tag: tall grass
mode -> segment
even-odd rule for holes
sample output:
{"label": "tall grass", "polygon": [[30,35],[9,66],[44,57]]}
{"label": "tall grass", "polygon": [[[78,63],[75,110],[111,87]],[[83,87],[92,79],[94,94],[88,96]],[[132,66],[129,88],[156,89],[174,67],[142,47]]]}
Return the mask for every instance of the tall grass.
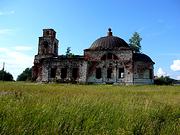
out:
{"label": "tall grass", "polygon": [[132,135],[130,134],[139,135],[160,135],[158,134],[167,135],[178,135],[180,132],[180,86],[124,86],[102,85],[81,85],[59,84],[44,84],[0,82],[0,134],[44,134],[42,135],[50,134],[75,134],[79,135],[84,134],[103,134]]}

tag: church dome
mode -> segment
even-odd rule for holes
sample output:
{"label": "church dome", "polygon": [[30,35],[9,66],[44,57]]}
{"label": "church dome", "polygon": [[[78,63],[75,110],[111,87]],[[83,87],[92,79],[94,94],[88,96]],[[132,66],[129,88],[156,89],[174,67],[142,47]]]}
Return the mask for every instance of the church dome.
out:
{"label": "church dome", "polygon": [[133,60],[136,61],[148,62],[152,62],[151,63],[155,64],[150,57],[145,54],[139,53],[133,53]]}
{"label": "church dome", "polygon": [[124,47],[126,48],[130,48],[128,44],[122,39],[116,36],[113,36],[110,28],[107,30],[109,31],[107,35],[108,36],[102,37],[100,38],[93,42],[93,43],[89,49],[92,50],[112,50]]}

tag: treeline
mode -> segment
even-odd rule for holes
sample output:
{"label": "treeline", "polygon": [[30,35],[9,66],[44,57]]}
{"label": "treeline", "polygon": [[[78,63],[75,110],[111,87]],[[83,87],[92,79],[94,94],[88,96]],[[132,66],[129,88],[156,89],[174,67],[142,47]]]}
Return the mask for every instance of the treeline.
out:
{"label": "treeline", "polygon": [[18,74],[17,81],[32,81],[32,68],[26,68],[19,76]]}
{"label": "treeline", "polygon": [[[32,68],[27,68],[19,75],[18,76],[16,81],[32,81]],[[0,81],[14,81],[12,74],[2,69],[1,71],[0,69]]]}
{"label": "treeline", "polygon": [[0,81],[13,81],[13,78],[12,74],[3,70],[0,70]]}
{"label": "treeline", "polygon": [[159,85],[172,85],[176,83],[177,82],[179,82],[177,80],[173,79],[168,76],[160,76],[162,77],[158,77],[154,79],[154,84]]}

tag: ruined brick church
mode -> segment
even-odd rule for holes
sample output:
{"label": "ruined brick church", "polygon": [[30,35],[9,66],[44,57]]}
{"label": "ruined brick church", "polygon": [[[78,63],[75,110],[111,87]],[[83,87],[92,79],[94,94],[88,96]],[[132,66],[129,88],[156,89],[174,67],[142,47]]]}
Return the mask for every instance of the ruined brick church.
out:
{"label": "ruined brick church", "polygon": [[59,42],[56,38],[56,32],[52,29],[43,29],[43,36],[39,38],[38,49],[38,53],[35,57],[34,61],[34,65],[32,69],[32,76],[35,81],[40,82],[54,82],[54,81],[63,83],[64,82],[87,83],[110,84],[152,84],[154,76],[153,67],[154,63],[149,56],[142,53],[135,53],[125,41],[117,36],[113,36],[111,29],[108,29],[107,36],[101,37],[94,41],[89,48],[84,50],[84,55],[75,55],[71,56],[63,55],[58,55]]}

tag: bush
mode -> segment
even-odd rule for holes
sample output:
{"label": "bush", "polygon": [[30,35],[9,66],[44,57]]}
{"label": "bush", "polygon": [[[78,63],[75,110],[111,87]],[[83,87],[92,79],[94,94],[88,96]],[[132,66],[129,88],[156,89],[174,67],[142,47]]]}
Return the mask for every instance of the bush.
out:
{"label": "bush", "polygon": [[31,81],[32,79],[32,68],[27,68],[17,77],[17,81]]}
{"label": "bush", "polygon": [[175,80],[169,77],[170,76],[164,76],[166,77],[162,76],[160,77],[159,77],[154,80],[154,84],[159,85],[172,85]]}
{"label": "bush", "polygon": [[12,74],[3,70],[0,70],[0,80],[3,81],[13,81],[13,77]]}

